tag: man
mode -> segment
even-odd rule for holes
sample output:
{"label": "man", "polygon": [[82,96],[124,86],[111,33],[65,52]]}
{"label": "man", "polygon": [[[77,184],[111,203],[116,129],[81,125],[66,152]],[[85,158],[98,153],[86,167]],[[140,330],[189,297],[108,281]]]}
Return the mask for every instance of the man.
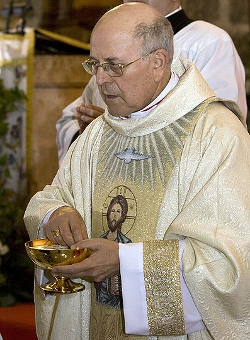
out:
{"label": "man", "polygon": [[[247,117],[247,110],[245,84],[245,73],[243,65],[240,58],[230,37],[225,31],[209,23],[202,21],[193,21],[188,18],[181,7],[181,1],[177,0],[147,0],[143,1],[138,1],[151,5],[168,18],[172,25],[174,32],[174,56],[182,55],[195,63],[201,73],[218,97],[222,98],[226,98],[237,102],[244,116]],[[63,110],[63,116],[57,123],[57,140],[59,164],[61,162],[71,143],[84,129],[91,121],[104,112],[105,104],[101,98],[94,78],[91,78],[83,93],[82,97],[78,98]],[[132,1],[124,0],[123,3],[127,3]]]}
{"label": "man", "polygon": [[[95,75],[98,88],[107,107],[106,112],[88,126],[67,153],[52,184],[32,197],[25,214],[25,222],[31,239],[44,236],[49,238],[52,242],[77,248],[89,248],[93,252],[88,258],[76,264],[54,267],[51,274],[84,280],[85,291],[74,294],[45,298],[36,283],[35,292],[37,333],[39,339],[68,339],[72,340],[89,339],[167,339],[172,336],[176,339],[247,339],[249,335],[250,309],[249,293],[250,233],[250,137],[237,116],[238,108],[234,102],[223,102],[217,99],[193,63],[184,58],[177,58],[171,67],[173,52],[173,32],[168,20],[152,7],[142,3],[130,3],[118,6],[106,13],[98,22],[92,32],[90,44],[90,57],[84,64],[85,69]],[[120,195],[128,201],[129,212],[123,225],[123,233],[133,242],[125,244],[102,238],[104,214],[111,199]],[[96,302],[96,293],[94,285],[117,275],[121,276],[123,310]]]}

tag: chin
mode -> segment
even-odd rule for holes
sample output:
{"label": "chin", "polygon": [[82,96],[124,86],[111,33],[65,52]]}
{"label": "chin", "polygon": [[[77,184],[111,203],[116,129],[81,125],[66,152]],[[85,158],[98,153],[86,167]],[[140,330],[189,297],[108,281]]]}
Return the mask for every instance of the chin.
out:
{"label": "chin", "polygon": [[122,114],[121,113],[121,112],[119,108],[119,106],[115,106],[115,107],[112,105],[107,105],[108,111],[112,116],[119,117],[124,115]]}

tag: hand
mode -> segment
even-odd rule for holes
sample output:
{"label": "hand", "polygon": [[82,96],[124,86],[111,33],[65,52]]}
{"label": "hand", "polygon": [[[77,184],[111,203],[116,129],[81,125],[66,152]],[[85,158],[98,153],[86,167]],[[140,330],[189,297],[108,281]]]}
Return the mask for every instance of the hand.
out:
{"label": "hand", "polygon": [[[68,206],[64,206],[57,209],[53,212],[48,222],[44,226],[44,233],[47,238],[54,243],[70,246],[84,239],[88,239],[87,233],[86,226],[81,216],[77,210]],[[58,235],[57,237],[55,231],[58,231]]]}
{"label": "hand", "polygon": [[80,134],[82,133],[89,123],[90,123],[96,118],[102,114],[103,114],[105,110],[103,108],[90,104],[91,103],[82,102],[80,106],[76,107],[77,114],[76,117],[78,121],[80,128]]}
{"label": "hand", "polygon": [[100,282],[105,279],[114,276],[119,273],[119,245],[117,242],[109,240],[102,238],[95,238],[93,239],[83,240],[76,243],[70,248],[88,248],[92,250],[92,254],[87,258],[80,262],[70,265],[61,266],[57,266],[53,267],[52,271],[52,275],[57,276],[63,276],[73,278],[83,278],[86,280],[91,280],[96,282]]}

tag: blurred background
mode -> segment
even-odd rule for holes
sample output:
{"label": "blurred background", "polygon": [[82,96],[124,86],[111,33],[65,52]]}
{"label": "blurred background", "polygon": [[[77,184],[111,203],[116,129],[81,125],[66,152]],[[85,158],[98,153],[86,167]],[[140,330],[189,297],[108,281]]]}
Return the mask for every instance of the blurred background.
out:
{"label": "blurred background", "polygon": [[[30,8],[26,14],[26,25],[30,27],[40,27],[83,41],[88,41],[91,30],[98,19],[106,10],[121,3],[119,0],[31,0],[27,2],[19,0],[14,0],[13,4],[19,4],[30,3]],[[249,35],[250,25],[250,0],[237,1],[233,0],[183,0],[182,2],[185,11],[190,18],[205,20],[218,26],[226,30],[231,36],[247,69],[250,63],[249,59],[250,39]],[[0,31],[4,30],[6,23],[6,18],[0,15]],[[8,7],[11,0],[0,0],[0,8]],[[16,19],[13,15],[11,27],[15,24]]]}

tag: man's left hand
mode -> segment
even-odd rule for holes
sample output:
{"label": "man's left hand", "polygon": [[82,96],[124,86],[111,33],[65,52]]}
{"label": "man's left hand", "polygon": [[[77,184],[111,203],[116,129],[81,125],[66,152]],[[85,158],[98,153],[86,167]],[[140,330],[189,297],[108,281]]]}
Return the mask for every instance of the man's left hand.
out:
{"label": "man's left hand", "polygon": [[57,266],[53,267],[52,271],[52,275],[57,276],[63,276],[73,278],[81,278],[92,281],[99,282],[107,278],[112,277],[119,273],[119,245],[117,242],[101,238],[95,238],[93,239],[83,240],[73,245],[71,248],[77,249],[82,249],[87,248],[92,250],[92,254],[87,258],[80,262],[70,265],[61,266]]}

